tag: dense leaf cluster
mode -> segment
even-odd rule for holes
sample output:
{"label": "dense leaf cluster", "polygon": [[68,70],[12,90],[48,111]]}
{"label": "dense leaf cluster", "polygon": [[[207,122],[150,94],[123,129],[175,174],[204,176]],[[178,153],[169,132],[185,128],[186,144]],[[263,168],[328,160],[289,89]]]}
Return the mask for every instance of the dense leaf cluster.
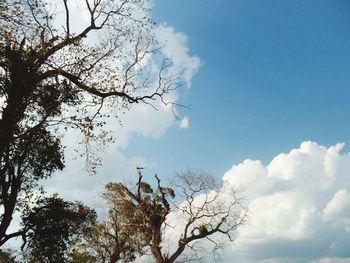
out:
{"label": "dense leaf cluster", "polygon": [[71,247],[77,239],[81,238],[82,234],[89,229],[96,219],[96,215],[94,211],[78,202],[73,203],[65,201],[57,196],[53,196],[39,200],[36,206],[22,216],[22,223],[27,231],[26,239],[28,240],[25,246],[25,253],[28,262],[40,262],[55,263],[66,262],[70,252]]}

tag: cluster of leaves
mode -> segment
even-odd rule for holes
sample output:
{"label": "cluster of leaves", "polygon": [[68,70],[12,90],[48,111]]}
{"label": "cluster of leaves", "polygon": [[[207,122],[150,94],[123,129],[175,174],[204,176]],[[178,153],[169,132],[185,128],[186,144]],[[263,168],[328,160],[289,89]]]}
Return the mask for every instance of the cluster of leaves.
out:
{"label": "cluster of leaves", "polygon": [[56,195],[42,199],[38,201],[36,206],[29,211],[22,215],[22,223],[26,231],[24,247],[27,262],[40,262],[55,263],[66,262],[73,244],[82,237],[83,233],[89,229],[94,223],[96,219],[96,212],[78,202],[75,203],[66,201]]}
{"label": "cluster of leaves", "polygon": [[15,255],[14,257],[14,252],[10,250],[0,250],[0,262],[5,263],[18,263],[18,260],[17,262]]}

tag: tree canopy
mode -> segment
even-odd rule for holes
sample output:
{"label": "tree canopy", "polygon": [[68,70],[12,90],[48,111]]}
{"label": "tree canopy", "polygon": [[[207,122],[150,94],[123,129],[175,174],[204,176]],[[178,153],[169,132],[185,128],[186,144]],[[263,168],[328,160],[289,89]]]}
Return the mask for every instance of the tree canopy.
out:
{"label": "tree canopy", "polygon": [[[149,15],[147,0],[46,1],[42,0],[2,0],[0,4],[0,191],[0,204],[2,213],[0,217],[0,246],[13,237],[24,234],[22,230],[11,233],[7,233],[15,210],[23,210],[24,199],[31,195],[38,184],[38,180],[49,177],[55,172],[64,169],[64,150],[61,143],[63,129],[75,128],[82,132],[86,146],[85,156],[91,172],[95,171],[97,161],[91,153],[88,144],[97,139],[101,145],[110,139],[105,128],[108,116],[116,116],[135,103],[151,104],[157,100],[167,104],[166,94],[176,88],[177,84],[174,76],[168,71],[172,63],[160,54],[158,45],[153,35],[153,22]],[[82,22],[77,24],[74,4],[80,4]],[[154,57],[159,63],[148,64],[149,57]]]}
{"label": "tree canopy", "polygon": [[13,251],[9,250],[0,250],[0,262],[5,263],[15,263],[19,262],[17,261],[15,256],[12,254],[14,254]]}
{"label": "tree canopy", "polygon": [[67,261],[72,246],[76,240],[79,240],[83,233],[89,229],[96,219],[96,212],[78,202],[67,202],[55,195],[41,199],[38,201],[36,206],[22,215],[22,223],[26,231],[25,242],[23,246],[25,252],[24,254],[27,262],[42,262],[63,263]]}
{"label": "tree canopy", "polygon": [[[145,181],[140,173],[136,187],[129,187],[121,183],[110,183],[106,185],[106,190],[102,197],[107,201],[108,213],[108,219],[98,224],[94,231],[85,236],[86,248],[91,249],[99,260],[98,262],[105,262],[114,263],[119,261],[130,262],[150,252],[156,263],[171,263],[190,255],[185,250],[190,250],[195,258],[200,246],[204,242],[209,242],[206,246],[212,245],[214,251],[221,248],[223,241],[222,236],[227,236],[229,240],[233,240],[233,231],[245,222],[247,211],[242,205],[238,194],[216,184],[214,178],[201,172],[187,171],[177,176],[175,188],[166,187],[162,185],[160,179],[156,176],[157,185],[153,187]],[[181,230],[176,232],[177,238],[171,230],[176,224],[181,225]],[[170,239],[172,244],[168,250],[164,244],[165,239]],[[180,197],[175,199],[176,192]],[[174,219],[179,218],[178,222]]]}

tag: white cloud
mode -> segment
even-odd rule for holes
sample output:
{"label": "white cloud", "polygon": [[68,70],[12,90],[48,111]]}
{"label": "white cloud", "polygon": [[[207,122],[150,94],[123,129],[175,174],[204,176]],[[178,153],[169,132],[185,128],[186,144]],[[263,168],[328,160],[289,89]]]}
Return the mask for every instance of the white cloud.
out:
{"label": "white cloud", "polygon": [[156,37],[160,44],[163,46],[162,51],[166,57],[171,58],[174,65],[178,72],[181,72],[187,87],[191,87],[191,80],[198,70],[201,64],[199,57],[189,55],[189,50],[187,42],[188,41],[187,37],[184,33],[180,32],[176,32],[174,28],[164,23],[156,27],[155,30]]}
{"label": "white cloud", "polygon": [[[327,148],[314,142],[303,142],[300,147],[292,150],[288,153],[282,153],[278,155],[267,165],[263,165],[260,161],[248,160],[232,167],[223,177],[224,184],[244,190],[250,212],[249,222],[238,230],[235,242],[226,250],[225,254],[239,258],[244,262],[310,262],[315,258],[325,258],[323,262],[332,262],[333,258],[350,256],[350,252],[346,245],[350,237],[350,219],[350,153],[340,153],[345,144],[339,144]],[[348,261],[333,261],[336,262],[346,262]]]}
{"label": "white cloud", "polygon": [[[156,109],[156,111],[150,105],[142,104],[135,105],[122,116],[119,116],[123,127],[113,124],[118,138],[117,143],[119,147],[127,147],[128,143],[128,139],[131,134],[137,134],[145,137],[160,138],[169,128],[173,126],[175,121],[174,114],[175,108],[170,104],[165,105],[159,101],[151,102]],[[155,28],[154,32],[156,38],[162,46],[161,50],[165,57],[171,58],[173,63],[171,70],[167,73],[177,75],[177,82],[185,83],[187,87],[191,87],[191,82],[193,77],[197,72],[201,64],[199,57],[190,55],[187,41],[187,37],[184,33],[175,31],[172,27],[162,24]],[[180,100],[180,95],[176,90],[165,96],[163,99],[169,102],[176,103]],[[160,67],[159,62],[156,57],[150,57],[147,61],[149,67],[157,71]],[[184,116],[180,122],[179,129],[185,129],[189,127],[189,116]]]}
{"label": "white cloud", "polygon": [[325,217],[331,218],[342,217],[350,217],[350,193],[348,193],[346,189],[342,189],[335,193],[335,194],[333,198],[327,205],[325,209],[323,210]]}
{"label": "white cloud", "polygon": [[[147,137],[158,138],[162,136],[168,128],[174,125],[174,109],[172,104],[165,105],[159,102],[155,102],[154,105],[157,109],[155,112],[151,106],[142,104],[136,105],[121,118],[123,125],[117,132],[119,138],[118,145],[122,147],[127,147],[129,135],[133,133]],[[172,59],[173,65],[170,74],[174,74],[178,76],[178,80],[185,83],[187,87],[191,87],[191,82],[193,77],[197,72],[201,64],[200,58],[197,56],[189,54],[189,49],[186,34],[176,31],[173,27],[162,24],[154,29],[155,36],[161,45],[164,56]],[[166,101],[170,101],[176,103],[179,99],[179,95],[177,92],[173,92],[167,95]],[[189,127],[189,116],[184,116],[180,122],[179,129],[185,129]],[[153,65],[159,63],[156,58],[148,60],[148,62],[151,67],[159,68],[159,66]]]}
{"label": "white cloud", "polygon": [[[130,135],[135,134],[156,139],[161,137],[167,130],[175,124],[174,111],[173,113],[172,105],[165,105],[160,102],[155,102],[154,104],[157,110],[150,106],[151,105],[141,104],[135,105],[120,118],[122,126],[115,124],[114,129],[117,139],[117,143],[118,147],[126,148],[128,144],[128,140]],[[178,100],[175,96],[173,100]]]}
{"label": "white cloud", "polygon": [[185,116],[180,122],[180,126],[179,124],[180,129],[187,129],[189,126],[189,120],[188,116]]}
{"label": "white cloud", "polygon": [[323,210],[324,218],[326,221],[336,223],[340,223],[344,226],[346,231],[350,233],[350,194],[346,189],[342,189],[340,190],[334,194],[334,196]]}
{"label": "white cloud", "polygon": [[311,262],[314,263],[350,263],[350,258],[332,258],[326,257],[328,258],[324,258]]}

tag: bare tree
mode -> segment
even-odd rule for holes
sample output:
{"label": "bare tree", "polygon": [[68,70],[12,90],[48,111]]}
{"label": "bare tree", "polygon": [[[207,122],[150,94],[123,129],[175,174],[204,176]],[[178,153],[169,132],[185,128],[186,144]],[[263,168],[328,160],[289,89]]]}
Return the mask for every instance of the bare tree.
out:
{"label": "bare tree", "polygon": [[[121,236],[131,244],[137,243],[135,254],[141,256],[149,249],[157,263],[171,263],[180,260],[180,256],[184,256],[184,252],[188,247],[192,252],[200,254],[199,245],[206,241],[214,245],[214,250],[222,247],[222,235],[227,236],[229,240],[233,240],[232,233],[245,222],[247,211],[241,206],[241,202],[236,193],[218,186],[212,176],[197,172],[188,171],[178,175],[176,187],[179,191],[180,197],[182,194],[185,199],[169,202],[175,198],[175,191],[171,188],[162,186],[160,179],[156,175],[157,185],[154,190],[149,184],[142,180],[142,176],[139,172],[139,179],[134,191],[120,183],[111,183],[107,185],[108,207],[118,218],[108,218],[109,222],[113,222],[118,229],[113,236]],[[175,224],[179,224],[183,227],[175,245],[171,246],[170,252],[163,248],[165,238],[174,241],[175,237],[167,231]],[[94,239],[102,239],[107,235],[101,230]],[[119,241],[109,245],[109,249],[117,247],[122,250]],[[179,215],[179,222],[171,221]],[[98,244],[98,248],[103,248],[102,244]],[[117,235],[127,233],[129,235]]]}
{"label": "bare tree", "polygon": [[187,170],[186,173],[178,174],[174,184],[177,189],[182,201],[174,204],[176,213],[183,219],[183,230],[179,239],[177,248],[168,258],[160,262],[175,262],[188,246],[196,255],[205,240],[213,245],[213,252],[223,247],[224,244],[222,236],[226,236],[229,241],[233,241],[233,233],[237,228],[245,223],[248,210],[242,205],[242,199],[236,189],[234,189],[219,185],[213,177],[200,171]]}
{"label": "bare tree", "polygon": [[[111,115],[116,116],[122,111],[126,110],[134,103],[152,104],[156,99],[166,104],[165,95],[177,87],[175,77],[167,73],[171,63],[162,57],[152,32],[153,23],[148,14],[146,0],[83,0],[79,1],[13,0],[1,0],[0,5],[0,103],[0,185],[0,246],[14,236],[22,235],[23,231],[7,233],[14,211],[21,209],[19,197],[29,195],[36,186],[39,179],[49,177],[54,171],[64,169],[64,154],[60,139],[60,130],[71,128],[79,129],[85,136],[84,142],[88,145],[95,139],[102,143],[108,140],[105,129],[106,117]],[[162,61],[157,71],[146,63],[151,55]],[[86,156],[87,162],[93,172],[96,167],[96,163],[87,146]],[[81,18],[78,24],[72,4],[80,4]]]}

